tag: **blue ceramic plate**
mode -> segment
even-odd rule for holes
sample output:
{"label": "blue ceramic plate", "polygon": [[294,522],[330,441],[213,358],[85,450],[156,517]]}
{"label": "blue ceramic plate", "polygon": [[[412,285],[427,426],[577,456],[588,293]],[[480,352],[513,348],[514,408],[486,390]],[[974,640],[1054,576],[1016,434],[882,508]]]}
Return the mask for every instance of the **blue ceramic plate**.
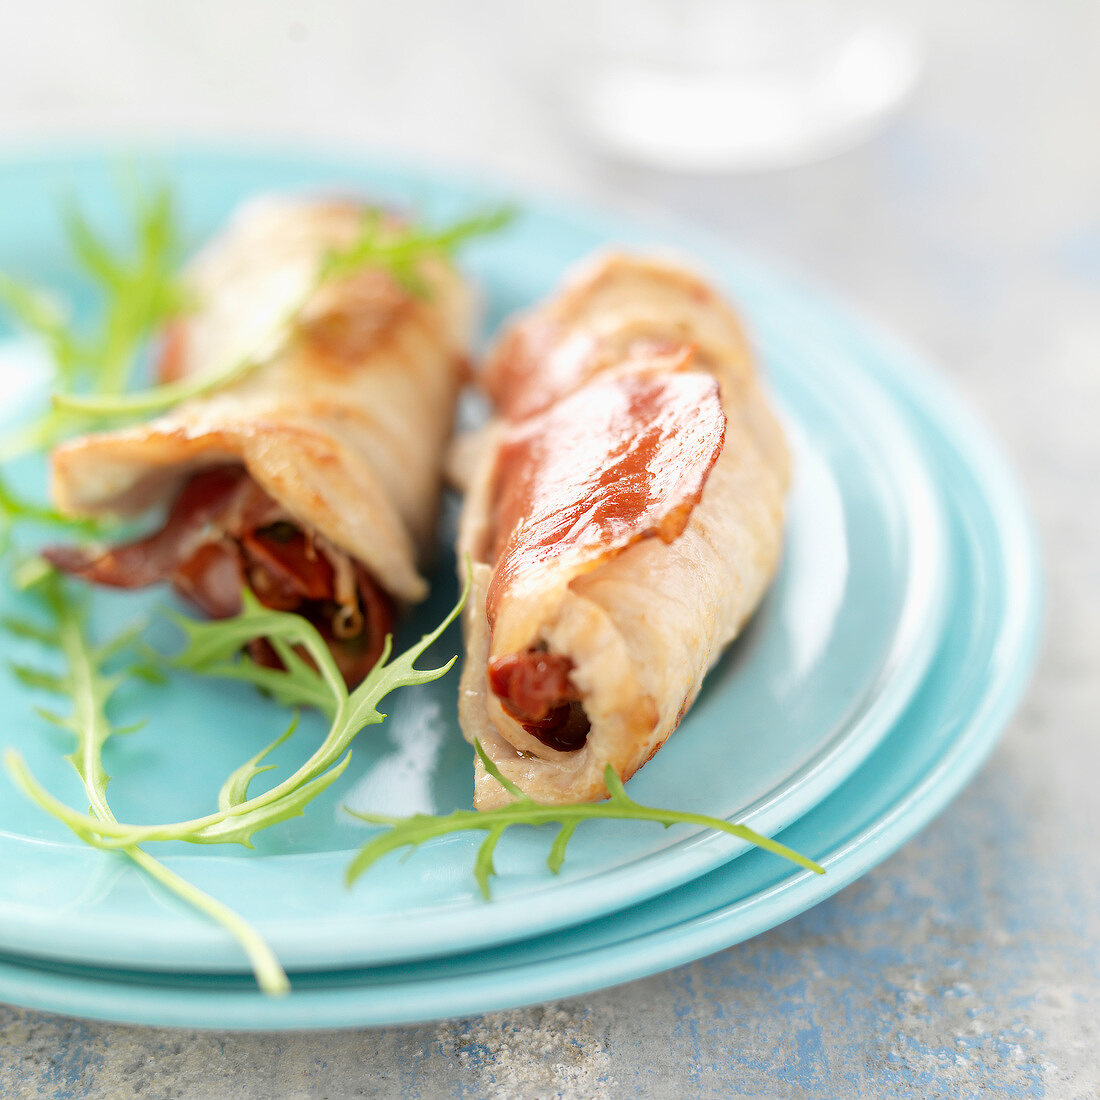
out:
{"label": "blue ceramic plate", "polygon": [[927,676],[892,732],[845,783],[781,836],[783,840],[817,857],[828,870],[823,878],[791,870],[756,852],[731,862],[683,887],[598,921],[491,951],[384,968],[296,976],[291,996],[281,1001],[262,997],[245,978],[172,976],[0,961],[0,996],[16,1003],[64,1013],[149,1024],[230,1028],[309,1028],[393,1024],[492,1010],[580,993],[644,976],[724,948],[774,926],[837,891],[894,851],[952,799],[985,759],[1027,685],[1039,632],[1040,584],[1034,536],[1009,473],[980,427],[909,356],[811,296],[789,301],[807,336],[825,339],[835,352],[852,357],[891,381],[897,400],[919,424],[951,519],[949,588],[954,608]]}
{"label": "blue ceramic plate", "polygon": [[[717,667],[681,730],[630,786],[639,801],[737,818],[771,834],[797,820],[853,772],[901,715],[928,666],[939,637],[945,596],[946,528],[939,499],[909,427],[872,371],[830,339],[808,339],[796,303],[782,282],[688,237],[525,197],[516,229],[469,250],[469,268],[486,290],[491,324],[552,288],[569,263],[606,242],[689,248],[745,307],[795,444],[796,467],[785,562],[768,599],[744,637]],[[257,850],[161,848],[172,867],[255,922],[290,970],[380,964],[468,951],[578,924],[673,888],[743,853],[743,845],[727,837],[623,822],[579,831],[558,878],[545,870],[546,838],[540,831],[509,834],[497,850],[500,877],[490,909],[481,901],[470,875],[477,838],[464,836],[428,845],[411,862],[385,861],[351,892],[342,887],[342,871],[367,833],[341,806],[398,813],[469,806],[471,756],[454,723],[456,676],[389,700],[389,721],[360,738],[350,770],[302,819],[260,834]],[[78,963],[194,972],[243,970],[243,959],[228,937],[153,887],[123,860],[90,849],[6,787],[0,802],[0,950]],[[108,747],[114,810],[124,821],[190,817],[208,810],[225,775],[271,740],[286,716],[248,688],[178,678],[168,688],[132,688],[123,721],[153,715],[143,732]],[[377,165],[221,153],[163,157],[157,163],[177,188],[192,238],[208,237],[240,198],[268,189],[351,189],[447,218],[494,198],[475,186]],[[9,163],[0,178],[0,208],[20,213],[0,222],[0,266],[76,292],[56,226],[55,194],[75,191],[95,220],[118,226],[112,157]],[[49,788],[79,806],[82,798],[59,735],[32,716],[37,699],[0,671],[0,708],[12,717],[2,741],[19,749]],[[447,510],[433,598],[405,628],[406,641],[420,633],[453,601],[453,501]],[[163,594],[97,594],[94,623],[108,632],[167,602]],[[23,344],[7,345],[9,390],[25,380],[24,400],[34,401],[33,358]],[[321,728],[314,715],[275,762],[299,759]],[[36,460],[19,472],[28,481],[43,478]],[[153,629],[154,644],[172,644],[168,626]],[[458,652],[461,640],[452,631],[439,651]],[[11,656],[31,656],[8,642]]]}

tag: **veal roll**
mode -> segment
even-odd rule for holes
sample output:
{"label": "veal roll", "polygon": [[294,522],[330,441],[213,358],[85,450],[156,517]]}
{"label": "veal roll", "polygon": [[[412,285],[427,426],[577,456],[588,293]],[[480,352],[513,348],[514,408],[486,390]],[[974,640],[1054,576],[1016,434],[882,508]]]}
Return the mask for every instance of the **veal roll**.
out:
{"label": "veal roll", "polygon": [[[577,271],[556,295],[511,325],[490,357],[481,379],[498,415],[484,431],[469,469],[459,549],[473,561],[474,587],[464,615],[466,650],[459,715],[466,738],[479,741],[502,773],[535,799],[552,803],[605,797],[604,770],[609,762],[624,780],[650,759],[683,718],[709,669],[757,606],[778,565],[789,460],[784,437],[762,390],[741,325],[728,304],[709,284],[688,270],[658,260],[615,254],[598,257]],[[478,762],[474,804],[487,809],[510,798]]]}
{"label": "veal roll", "polygon": [[[145,425],[78,438],[53,453],[53,491],[58,507],[71,514],[133,516],[158,507],[168,510],[163,527],[145,538],[116,547],[58,548],[47,554],[58,567],[101,584],[134,587],[165,579],[210,616],[223,617],[239,610],[241,588],[247,585],[264,605],[304,613],[325,635],[349,684],[360,680],[376,660],[397,608],[427,594],[421,570],[438,506],[441,464],[465,367],[472,318],[471,293],[458,273],[444,259],[426,259],[418,265],[416,293],[378,265],[320,282],[317,273],[325,257],[358,241],[369,211],[353,201],[265,198],[248,203],[188,268],[185,282],[194,308],[165,332],[160,358],[161,377],[176,380],[259,356],[263,364],[234,383],[183,403]],[[258,639],[253,656],[272,663],[271,651]]]}

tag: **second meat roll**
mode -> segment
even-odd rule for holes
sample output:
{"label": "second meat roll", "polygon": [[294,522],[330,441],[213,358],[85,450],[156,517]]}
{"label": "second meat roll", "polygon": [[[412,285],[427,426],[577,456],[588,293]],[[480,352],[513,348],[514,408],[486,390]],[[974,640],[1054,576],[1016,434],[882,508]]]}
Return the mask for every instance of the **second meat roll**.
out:
{"label": "second meat roll", "polygon": [[[784,438],[759,382],[742,329],[733,311],[707,283],[681,266],[615,253],[588,262],[552,299],[511,326],[490,358],[482,379],[499,415],[485,431],[469,470],[459,549],[472,560],[474,585],[464,616],[466,656],[460,695],[460,720],[467,740],[477,739],[502,773],[539,802],[579,801],[605,798],[604,769],[610,763],[624,781],[655,754],[689,709],[706,673],[757,606],[778,565],[789,460]],[[489,809],[511,797],[477,762],[474,805]]]}

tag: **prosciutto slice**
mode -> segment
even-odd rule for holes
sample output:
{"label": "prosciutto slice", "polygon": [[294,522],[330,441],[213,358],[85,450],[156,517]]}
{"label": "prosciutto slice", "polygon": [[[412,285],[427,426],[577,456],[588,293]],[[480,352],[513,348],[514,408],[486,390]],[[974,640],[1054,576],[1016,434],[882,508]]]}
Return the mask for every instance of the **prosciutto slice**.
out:
{"label": "prosciutto slice", "polygon": [[[170,327],[162,342],[161,377],[179,379],[262,353],[263,365],[234,384],[190,401],[140,427],[82,437],[56,449],[52,462],[54,500],[68,513],[132,516],[160,506],[168,516],[153,534],[114,548],[55,548],[47,554],[58,567],[96,583],[133,588],[166,580],[210,617],[236,613],[244,585],[266,606],[303,613],[322,630],[349,685],[360,681],[375,662],[399,605],[421,599],[428,591],[420,569],[430,544],[438,501],[441,462],[466,361],[472,311],[468,287],[444,261],[424,261],[417,270],[425,291],[413,295],[382,269],[367,269],[309,292],[324,254],[356,240],[365,212],[359,203],[267,198],[249,204],[191,266],[187,281],[198,310]],[[255,658],[274,664],[271,647],[258,640],[251,647]]]}
{"label": "prosciutto slice", "polygon": [[[624,780],[654,755],[688,710],[708,670],[757,605],[779,561],[788,461],[783,435],[763,396],[738,319],[714,291],[693,273],[664,262],[618,254],[597,258],[573,276],[559,294],[515,323],[502,338],[481,376],[500,414],[484,433],[469,475],[459,548],[473,559],[474,589],[465,611],[466,653],[459,714],[466,738],[479,740],[500,771],[535,799],[550,802],[605,798],[604,769],[609,762]],[[475,805],[497,806],[511,797],[477,762]]]}
{"label": "prosciutto slice", "polygon": [[[241,611],[241,591],[247,586],[265,607],[304,614],[326,638],[345,680],[352,686],[362,680],[376,663],[394,620],[394,603],[361,566],[321,536],[304,532],[278,503],[261,490],[242,467],[219,467],[194,475],[173,504],[164,526],[151,535],[114,548],[50,547],[43,554],[55,566],[75,576],[110,587],[137,588],[168,580],[178,593],[212,618],[225,618]],[[257,639],[250,646],[251,656],[262,664],[278,667],[279,660],[270,646]]]}

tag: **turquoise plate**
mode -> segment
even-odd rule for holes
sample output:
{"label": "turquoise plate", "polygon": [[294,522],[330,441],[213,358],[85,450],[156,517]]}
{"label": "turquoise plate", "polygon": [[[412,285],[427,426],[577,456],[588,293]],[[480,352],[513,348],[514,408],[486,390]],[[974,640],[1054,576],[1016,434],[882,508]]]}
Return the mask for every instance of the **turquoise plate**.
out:
{"label": "turquoise plate", "polygon": [[[795,443],[796,467],[785,562],[770,595],[745,636],[715,669],[693,711],[667,747],[630,784],[639,801],[725,815],[772,834],[802,816],[852,773],[892,727],[921,680],[939,638],[946,587],[946,528],[939,499],[910,429],[874,373],[828,338],[810,339],[790,289],[767,273],[714,252],[711,243],[525,197],[515,230],[470,250],[468,267],[486,289],[491,323],[550,289],[570,262],[610,240],[645,247],[679,244],[708,263],[745,309]],[[162,847],[170,866],[256,923],[289,970],[389,963],[467,951],[576,925],[673,888],[742,854],[744,846],[728,837],[621,822],[579,831],[560,877],[545,870],[546,836],[530,831],[510,832],[498,849],[499,880],[489,909],[476,893],[471,872],[477,837],[463,836],[425,846],[411,862],[385,861],[350,892],[342,887],[342,871],[367,833],[342,806],[392,812],[441,811],[470,805],[470,754],[454,722],[456,676],[389,700],[389,721],[360,738],[348,774],[301,819],[260,834],[257,850]],[[241,971],[244,959],[226,935],[153,887],[123,860],[88,848],[6,785],[0,798],[0,950],[84,964],[190,971]],[[121,721],[153,714],[149,727],[107,749],[113,806],[122,820],[185,818],[208,810],[224,776],[269,741],[286,716],[248,688],[178,678],[167,688],[132,687]],[[220,153],[164,156],[157,163],[178,188],[191,237],[209,236],[241,197],[271,189],[351,189],[448,217],[495,198],[480,187],[394,168],[325,160]],[[0,266],[68,289],[71,277],[56,226],[56,193],[77,192],[94,219],[118,226],[111,157],[95,156],[8,164],[0,177],[0,208],[19,214],[0,223]],[[0,707],[12,718],[1,741],[19,749],[49,788],[78,806],[82,799],[61,736],[33,717],[35,698],[0,670]],[[404,629],[406,641],[438,619],[453,598],[453,501],[447,508],[433,598]],[[163,595],[111,593],[96,596],[94,622],[106,632],[166,603]],[[24,402],[34,399],[33,357],[23,344],[8,343],[10,404],[22,381]],[[275,761],[285,767],[320,730],[314,715]],[[158,621],[153,644],[172,645],[170,627]],[[29,462],[19,476],[41,480],[41,462]],[[456,653],[461,641],[452,631],[439,650]],[[9,654],[23,660],[33,654],[10,642]]]}
{"label": "turquoise plate", "polygon": [[0,961],[0,997],[26,1006],[97,1018],[148,1024],[228,1028],[315,1028],[394,1024],[493,1010],[592,991],[693,960],[762,932],[833,894],[893,852],[949,802],[983,762],[1025,690],[1039,637],[1040,587],[1037,550],[1029,521],[1005,464],[977,423],[906,353],[816,298],[791,295],[791,307],[805,331],[887,379],[926,437],[927,457],[951,514],[949,586],[953,611],[924,682],[891,733],[848,780],[781,836],[784,841],[818,858],[828,870],[824,878],[788,869],[760,853],[750,853],[678,889],[592,923],[496,950],[383,968],[298,975],[287,999],[264,998],[246,979],[226,976],[176,976]]}

